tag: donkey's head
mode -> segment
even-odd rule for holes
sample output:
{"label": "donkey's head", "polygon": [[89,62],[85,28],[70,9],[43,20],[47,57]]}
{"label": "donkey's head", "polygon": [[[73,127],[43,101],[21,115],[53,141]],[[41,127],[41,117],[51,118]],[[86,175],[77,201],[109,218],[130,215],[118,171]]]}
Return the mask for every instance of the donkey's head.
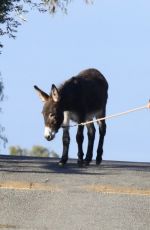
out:
{"label": "donkey's head", "polygon": [[64,117],[63,112],[60,101],[60,95],[58,90],[55,85],[52,85],[51,91],[50,95],[44,92],[36,86],[34,86],[34,87],[38,93],[38,94],[40,98],[44,104],[42,113],[44,117],[45,127],[44,135],[47,140],[49,141],[53,139],[54,139],[55,135],[63,122]]}

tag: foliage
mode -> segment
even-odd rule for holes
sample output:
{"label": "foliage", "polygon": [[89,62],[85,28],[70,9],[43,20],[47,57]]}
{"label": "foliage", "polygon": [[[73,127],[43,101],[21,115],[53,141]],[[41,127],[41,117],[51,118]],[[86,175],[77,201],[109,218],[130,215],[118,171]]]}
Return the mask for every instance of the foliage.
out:
{"label": "foliage", "polygon": [[[4,145],[4,147],[7,142],[7,138],[3,135],[4,129],[4,128],[1,124],[0,127],[0,145],[2,141]],[[0,80],[0,103],[3,101],[4,97],[3,90],[4,88],[3,83],[1,78]],[[0,106],[0,111],[1,113],[2,109]]]}
{"label": "foliage", "polygon": [[46,148],[42,146],[36,145],[32,147],[31,150],[26,149],[22,148],[19,146],[11,146],[9,149],[10,155],[22,156],[26,156],[41,157],[53,157],[57,158],[60,156],[57,153],[52,150],[50,151]]}
{"label": "foliage", "polygon": [[[21,25],[21,15],[27,12],[26,7],[26,3],[30,4],[30,1],[26,0],[0,0],[0,22],[1,26],[0,31],[0,36],[7,35],[12,38],[15,38],[15,34],[17,31],[18,26]],[[3,46],[0,42],[0,47],[2,48]]]}
{"label": "foliage", "polygon": [[49,152],[47,148],[40,146],[33,146],[30,152],[31,157],[32,156],[39,157],[48,157],[49,156]]}
{"label": "foliage", "polygon": [[[4,97],[3,90],[4,88],[3,83],[1,78],[0,80],[0,101],[3,101]],[[0,107],[0,111],[1,113],[1,109]]]}
{"label": "foliage", "polygon": [[[0,32],[0,36],[8,35],[8,37],[13,38],[17,37],[16,36],[17,28],[21,25],[23,21],[27,21],[26,20],[23,15],[29,12],[29,10],[35,8],[39,11],[41,12],[45,12],[49,11],[50,13],[54,13],[59,9],[64,10],[65,12],[67,4],[72,0],[37,0],[39,1],[31,0],[0,0],[0,25],[1,23]],[[3,46],[0,42],[0,48],[4,47]]]}
{"label": "foliage", "polygon": [[12,146],[9,148],[10,154],[10,155],[17,156],[21,156],[26,155],[27,151],[26,153],[26,149],[19,148],[21,147],[19,146]]}
{"label": "foliage", "polygon": [[[53,14],[60,10],[66,14],[67,10],[68,4],[72,2],[72,0],[0,0],[0,25],[1,23],[0,32],[0,36],[7,35],[11,38],[15,38],[16,37],[17,27],[21,25],[23,21],[26,21],[24,14],[28,13],[31,9],[36,9],[40,12],[48,12],[51,14]],[[92,2],[92,0],[83,0],[87,3]],[[0,48],[4,47],[3,46],[0,42]]]}

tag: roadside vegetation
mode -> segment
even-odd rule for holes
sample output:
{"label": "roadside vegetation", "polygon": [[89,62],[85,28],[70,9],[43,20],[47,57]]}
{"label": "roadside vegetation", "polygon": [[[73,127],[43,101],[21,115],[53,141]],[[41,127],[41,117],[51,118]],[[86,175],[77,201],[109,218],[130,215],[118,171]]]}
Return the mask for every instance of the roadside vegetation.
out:
{"label": "roadside vegetation", "polygon": [[9,149],[9,154],[13,156],[27,156],[40,157],[44,157],[59,158],[59,156],[56,152],[52,150],[48,150],[48,149],[42,146],[36,145],[34,146],[30,149],[22,148],[19,146],[11,146]]}

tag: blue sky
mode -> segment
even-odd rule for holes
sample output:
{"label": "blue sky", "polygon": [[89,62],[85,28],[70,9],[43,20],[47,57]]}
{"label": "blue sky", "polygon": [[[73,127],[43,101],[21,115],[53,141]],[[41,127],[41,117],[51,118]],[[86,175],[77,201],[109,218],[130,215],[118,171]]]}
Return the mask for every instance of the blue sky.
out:
{"label": "blue sky", "polygon": [[[43,138],[44,126],[42,115],[42,105],[33,88],[34,83],[49,93],[52,83],[59,85],[60,83],[84,69],[91,67],[99,69],[105,76],[109,83],[109,97],[107,109],[107,115],[111,114],[139,106],[147,103],[150,96],[150,4],[149,0],[110,0],[95,0],[93,5],[87,5],[80,1],[75,1],[68,6],[68,16],[58,12],[54,17],[47,14],[43,14],[33,11],[26,16],[27,22],[20,27],[15,40],[5,38],[3,42],[5,46],[1,57],[0,66],[5,86],[5,94],[7,97],[3,105],[3,114],[0,115],[2,123],[6,128],[5,132],[9,141],[6,149],[1,150],[3,154],[8,154],[8,148],[12,145],[19,145],[25,148],[29,148],[35,145],[42,145],[57,152],[61,155],[62,149],[61,138],[62,140],[62,129],[57,135],[54,141],[48,142]],[[150,161],[149,137],[150,127],[150,111],[145,110],[119,118],[107,121],[107,133],[104,146],[104,159],[115,160],[138,161]],[[71,136],[70,157],[76,157],[77,152],[77,148],[75,140],[76,128],[70,130]],[[98,139],[98,131],[97,133],[94,150],[94,159],[96,151]],[[84,148],[86,153],[87,138],[85,138]]]}

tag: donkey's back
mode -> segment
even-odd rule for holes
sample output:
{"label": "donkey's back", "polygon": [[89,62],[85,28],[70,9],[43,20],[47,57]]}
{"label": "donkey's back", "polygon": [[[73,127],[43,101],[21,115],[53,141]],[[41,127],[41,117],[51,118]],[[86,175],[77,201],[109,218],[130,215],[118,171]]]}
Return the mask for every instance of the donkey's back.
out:
{"label": "donkey's back", "polygon": [[79,82],[81,79],[81,86],[82,90],[81,94],[86,96],[86,99],[87,103],[92,103],[94,107],[98,107],[99,108],[103,103],[103,105],[106,103],[107,97],[108,84],[107,81],[100,71],[99,71],[96,69],[88,69],[83,71],[78,74],[77,78],[79,78]]}
{"label": "donkey's back", "polygon": [[66,107],[68,105],[70,108],[70,110],[75,110],[79,109],[81,113],[82,112],[88,113],[91,112],[95,112],[98,110],[102,109],[103,105],[105,107],[107,99],[108,84],[104,76],[98,70],[94,69],[86,69],[78,74],[77,76],[71,78],[62,85],[59,90],[62,95],[62,98],[65,98]]}

